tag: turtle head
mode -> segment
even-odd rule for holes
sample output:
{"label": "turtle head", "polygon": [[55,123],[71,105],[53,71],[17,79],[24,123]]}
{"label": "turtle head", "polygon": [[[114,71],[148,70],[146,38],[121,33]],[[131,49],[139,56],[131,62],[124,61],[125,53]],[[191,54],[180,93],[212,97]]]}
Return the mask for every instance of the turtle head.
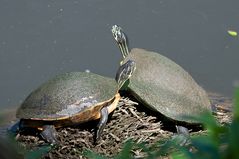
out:
{"label": "turtle head", "polygon": [[128,61],[121,65],[120,66],[118,69],[118,71],[117,71],[115,79],[118,84],[118,88],[121,89],[124,84],[132,75],[136,68],[136,62],[132,60],[128,60]]}
{"label": "turtle head", "polygon": [[127,39],[127,38],[126,34],[122,31],[121,27],[116,25],[113,25],[111,31],[115,40],[117,43],[119,47],[123,57],[124,59],[129,53]]}

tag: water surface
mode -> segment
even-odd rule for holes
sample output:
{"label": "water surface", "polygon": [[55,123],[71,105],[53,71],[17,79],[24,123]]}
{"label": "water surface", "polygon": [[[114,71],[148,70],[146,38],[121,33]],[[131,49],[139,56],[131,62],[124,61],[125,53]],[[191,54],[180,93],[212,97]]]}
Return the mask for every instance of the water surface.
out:
{"label": "water surface", "polygon": [[116,24],[121,25],[129,37],[130,47],[139,47],[158,52],[172,59],[179,64],[193,76],[195,80],[207,90],[217,92],[228,96],[232,96],[233,88],[233,83],[239,79],[238,63],[239,57],[239,41],[238,37],[232,37],[227,34],[227,30],[234,30],[239,32],[239,1],[235,0],[203,0],[199,1],[179,0],[154,0],[150,1],[136,0],[129,1],[125,0],[117,1],[95,0],[79,1],[81,0],[20,0],[0,0],[0,18],[1,22],[0,29],[0,108],[6,108],[19,105],[29,93],[43,82],[57,74],[69,71],[83,71],[87,69],[106,76],[114,77],[121,55],[112,37],[110,30],[112,25]]}

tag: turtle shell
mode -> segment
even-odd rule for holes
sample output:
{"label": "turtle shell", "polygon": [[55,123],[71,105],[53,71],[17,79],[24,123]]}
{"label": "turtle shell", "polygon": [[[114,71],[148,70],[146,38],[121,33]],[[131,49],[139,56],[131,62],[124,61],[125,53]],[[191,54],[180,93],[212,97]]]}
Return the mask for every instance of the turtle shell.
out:
{"label": "turtle shell", "polygon": [[[100,118],[100,109],[104,106],[106,106],[113,103],[115,108],[120,98],[118,92],[118,87],[116,81],[110,78],[101,76],[96,74],[83,72],[71,72],[69,73],[65,73],[57,76],[43,84],[29,95],[25,100],[17,111],[16,116],[18,118],[33,121],[31,120],[46,121],[58,121],[58,125],[61,125],[60,122],[65,119],[69,122],[76,123],[84,122],[89,120],[96,119]],[[109,113],[114,110],[110,109]]]}
{"label": "turtle shell", "polygon": [[195,123],[195,121],[184,117],[188,115],[193,116],[198,115],[202,112],[210,109],[210,102],[206,93],[194,80],[184,69],[177,64],[171,60],[157,53],[135,48],[131,50],[131,51],[128,55],[124,60],[125,61],[131,59],[135,61],[137,65],[137,68],[131,78],[128,87],[129,91],[140,101],[151,109],[156,111],[171,119],[184,122],[191,123]]}

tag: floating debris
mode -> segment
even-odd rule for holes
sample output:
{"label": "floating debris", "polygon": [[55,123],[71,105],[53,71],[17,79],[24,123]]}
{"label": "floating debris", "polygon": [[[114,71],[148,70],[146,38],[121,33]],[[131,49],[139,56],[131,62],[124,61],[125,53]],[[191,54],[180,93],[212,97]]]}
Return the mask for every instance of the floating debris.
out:
{"label": "floating debris", "polygon": [[235,37],[237,36],[237,32],[232,30],[229,30],[227,31],[230,36]]}
{"label": "floating debris", "polygon": [[90,73],[91,71],[88,69],[85,70],[86,73]]}

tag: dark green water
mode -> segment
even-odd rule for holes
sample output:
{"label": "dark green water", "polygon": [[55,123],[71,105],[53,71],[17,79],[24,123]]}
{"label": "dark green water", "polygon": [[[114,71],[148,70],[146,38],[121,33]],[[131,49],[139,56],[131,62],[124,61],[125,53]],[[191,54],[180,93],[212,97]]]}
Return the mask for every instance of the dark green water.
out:
{"label": "dark green water", "polygon": [[154,0],[150,1],[134,0],[109,1],[103,0],[89,0],[85,1],[77,0],[6,0],[0,0],[0,100],[0,107],[3,108],[19,105],[29,93],[43,82],[57,74],[69,71],[83,71],[87,69],[106,76],[114,77],[121,56],[110,32],[111,26],[115,24],[121,25],[129,37],[131,47],[139,47],[158,52],[172,59],[190,73],[198,83],[208,90],[223,94],[227,96],[232,96],[233,88],[233,84],[239,80],[238,62],[239,60],[239,37],[232,37],[227,34],[227,30],[234,30],[239,32],[239,0],[202,0],[198,1],[182,0]]}

